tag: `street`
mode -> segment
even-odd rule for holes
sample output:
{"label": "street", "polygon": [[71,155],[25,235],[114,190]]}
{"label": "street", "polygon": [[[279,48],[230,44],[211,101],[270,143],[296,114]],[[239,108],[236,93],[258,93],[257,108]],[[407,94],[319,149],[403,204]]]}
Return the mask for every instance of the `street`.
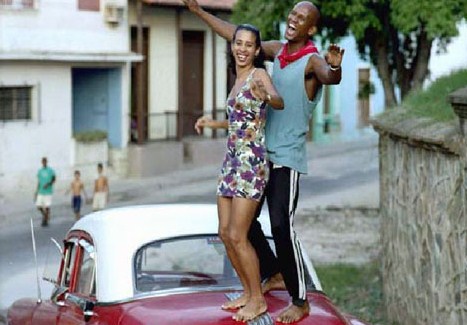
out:
{"label": "street", "polygon": [[[360,145],[349,146],[342,144],[325,147],[313,147],[309,152],[309,175],[302,176],[300,182],[300,194],[298,214],[308,209],[325,208],[329,206],[369,206],[376,209],[379,200],[377,140],[373,139]],[[30,228],[30,216],[34,219],[39,269],[39,276],[42,277],[45,265],[59,260],[58,250],[49,238],[53,237],[60,243],[73,221],[73,214],[69,205],[64,203],[52,208],[52,219],[49,227],[40,227],[40,215],[32,208],[28,214],[17,216],[21,223],[0,227],[0,314],[15,300],[21,297],[37,297],[37,291],[35,267]],[[137,204],[166,203],[216,203],[215,190],[218,164],[199,170],[178,172],[178,176],[167,177],[160,181],[150,179],[127,181],[123,180],[113,182],[109,207]],[[42,298],[48,298],[51,286],[41,280]],[[54,277],[57,270],[47,269],[46,274]],[[189,181],[184,173],[198,173]],[[87,205],[83,212],[87,212],[91,209]],[[177,177],[182,181],[177,181]]]}

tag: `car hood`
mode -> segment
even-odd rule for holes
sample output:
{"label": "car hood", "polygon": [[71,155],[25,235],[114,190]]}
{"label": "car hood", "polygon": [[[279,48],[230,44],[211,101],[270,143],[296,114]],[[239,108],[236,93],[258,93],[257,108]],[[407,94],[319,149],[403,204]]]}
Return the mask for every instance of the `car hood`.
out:
{"label": "car hood", "polygon": [[[122,316],[118,324],[134,325],[138,324],[179,325],[238,325],[239,323],[233,320],[234,311],[224,311],[219,307],[228,299],[224,292],[208,292],[206,293],[184,294],[174,295],[163,297],[155,297],[147,298],[127,303],[121,306]],[[350,324],[342,314],[338,311],[324,294],[317,292],[308,294],[308,299],[310,303],[311,311],[310,315],[301,321],[299,325],[348,325]],[[281,310],[288,306],[290,300],[288,294],[283,291],[275,291],[265,295],[268,305],[268,313],[261,318],[257,318],[255,323],[251,321],[247,324],[275,324],[271,321],[277,318]]]}

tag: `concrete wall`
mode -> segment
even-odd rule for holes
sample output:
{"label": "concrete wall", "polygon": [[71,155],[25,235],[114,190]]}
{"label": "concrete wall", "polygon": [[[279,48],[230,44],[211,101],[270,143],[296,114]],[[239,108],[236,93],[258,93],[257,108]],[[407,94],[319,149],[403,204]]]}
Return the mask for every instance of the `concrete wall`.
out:
{"label": "concrete wall", "polygon": [[380,136],[380,194],[382,225],[381,229],[382,247],[382,266],[383,292],[389,318],[404,325],[449,324],[466,324],[467,320],[467,254],[467,222],[465,185],[467,181],[465,170],[466,162],[465,156],[466,140],[460,135],[457,121],[443,124],[430,122],[425,119],[404,120],[397,123],[389,116],[377,120],[374,125]]}
{"label": "concrete wall", "polygon": [[[39,0],[36,9],[20,10],[2,10],[0,22],[0,50],[6,52],[48,52],[85,53],[128,52],[129,44],[129,37],[127,27],[127,15],[124,13],[122,22],[116,26],[111,26],[105,22],[103,9],[108,0],[100,0],[101,11],[88,11],[78,10],[77,0]],[[112,1],[125,5],[126,0]]]}
{"label": "concrete wall", "polygon": [[53,64],[23,63],[5,63],[0,60],[0,85],[33,85],[33,121],[19,121],[0,123],[0,149],[4,154],[0,163],[0,191],[7,191],[9,187],[30,189],[32,182],[36,187],[36,171],[41,165],[41,157],[47,156],[51,167],[55,168],[59,176],[73,164],[71,126],[71,76],[70,69],[67,65]]}
{"label": "concrete wall", "polygon": [[[0,197],[8,194],[10,189],[31,191],[36,185],[36,173],[42,156],[47,156],[50,164],[58,174],[57,187],[67,186],[72,177],[73,169],[80,166],[73,139],[72,112],[73,103],[72,68],[104,68],[108,70],[110,82],[106,90],[110,112],[107,120],[113,126],[108,129],[112,147],[107,154],[111,157],[109,164],[117,167],[119,175],[126,175],[126,147],[129,135],[129,103],[130,61],[134,59],[129,53],[129,35],[127,15],[126,0],[100,0],[101,10],[96,12],[78,10],[77,1],[63,0],[40,0],[34,9],[9,10],[3,8],[0,13],[0,86],[18,86],[27,85],[33,87],[32,110],[32,120],[0,122]],[[121,22],[116,25],[109,25],[105,20],[104,14],[106,3],[117,3],[124,8]],[[105,163],[110,159],[106,157],[98,160]]]}

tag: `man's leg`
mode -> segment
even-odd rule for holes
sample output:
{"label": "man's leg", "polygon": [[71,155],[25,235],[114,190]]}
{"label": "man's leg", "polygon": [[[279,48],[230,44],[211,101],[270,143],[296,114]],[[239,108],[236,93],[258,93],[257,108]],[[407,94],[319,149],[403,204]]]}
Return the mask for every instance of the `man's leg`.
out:
{"label": "man's leg", "polygon": [[279,315],[278,321],[286,323],[290,323],[298,320],[309,313],[309,308],[306,298],[306,291],[305,268],[303,259],[301,255],[300,243],[294,230],[293,226],[298,197],[299,173],[286,167],[281,167],[277,168],[271,168],[269,184],[268,199],[268,204],[271,221],[271,225],[281,272],[288,291],[292,298],[292,305],[290,306]]}
{"label": "man's leg", "polygon": [[40,194],[38,194],[36,200],[36,206],[37,208],[40,212],[42,217],[42,221],[41,226],[47,226],[48,224],[48,218],[47,207],[44,196]]}
{"label": "man's leg", "polygon": [[259,259],[261,279],[264,280],[269,278],[280,272],[277,259],[269,244],[269,243],[265,236],[258,218],[260,215],[266,196],[267,190],[266,186],[266,191],[262,198],[258,207],[256,211],[256,215],[251,224],[248,234],[248,238],[255,250]]}

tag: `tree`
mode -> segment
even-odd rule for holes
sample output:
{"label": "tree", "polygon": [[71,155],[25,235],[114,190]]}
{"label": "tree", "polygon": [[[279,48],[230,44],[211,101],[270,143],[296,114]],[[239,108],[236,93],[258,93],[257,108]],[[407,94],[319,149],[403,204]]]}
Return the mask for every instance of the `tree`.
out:
{"label": "tree", "polygon": [[[401,100],[411,91],[421,88],[429,73],[428,68],[433,41],[438,40],[439,51],[444,51],[451,38],[458,35],[457,23],[467,16],[467,0],[331,0],[327,1],[318,0],[313,2],[321,10],[320,35],[325,40],[333,42],[350,33],[355,37],[359,52],[362,58],[371,62],[376,68],[383,85],[385,97],[385,107],[392,107],[398,105],[397,88],[400,92]],[[298,1],[290,0],[273,1],[267,0],[238,0],[233,10],[233,20],[238,23],[249,22],[259,27],[262,32],[264,39],[279,38],[279,22],[285,22],[288,12]]]}

